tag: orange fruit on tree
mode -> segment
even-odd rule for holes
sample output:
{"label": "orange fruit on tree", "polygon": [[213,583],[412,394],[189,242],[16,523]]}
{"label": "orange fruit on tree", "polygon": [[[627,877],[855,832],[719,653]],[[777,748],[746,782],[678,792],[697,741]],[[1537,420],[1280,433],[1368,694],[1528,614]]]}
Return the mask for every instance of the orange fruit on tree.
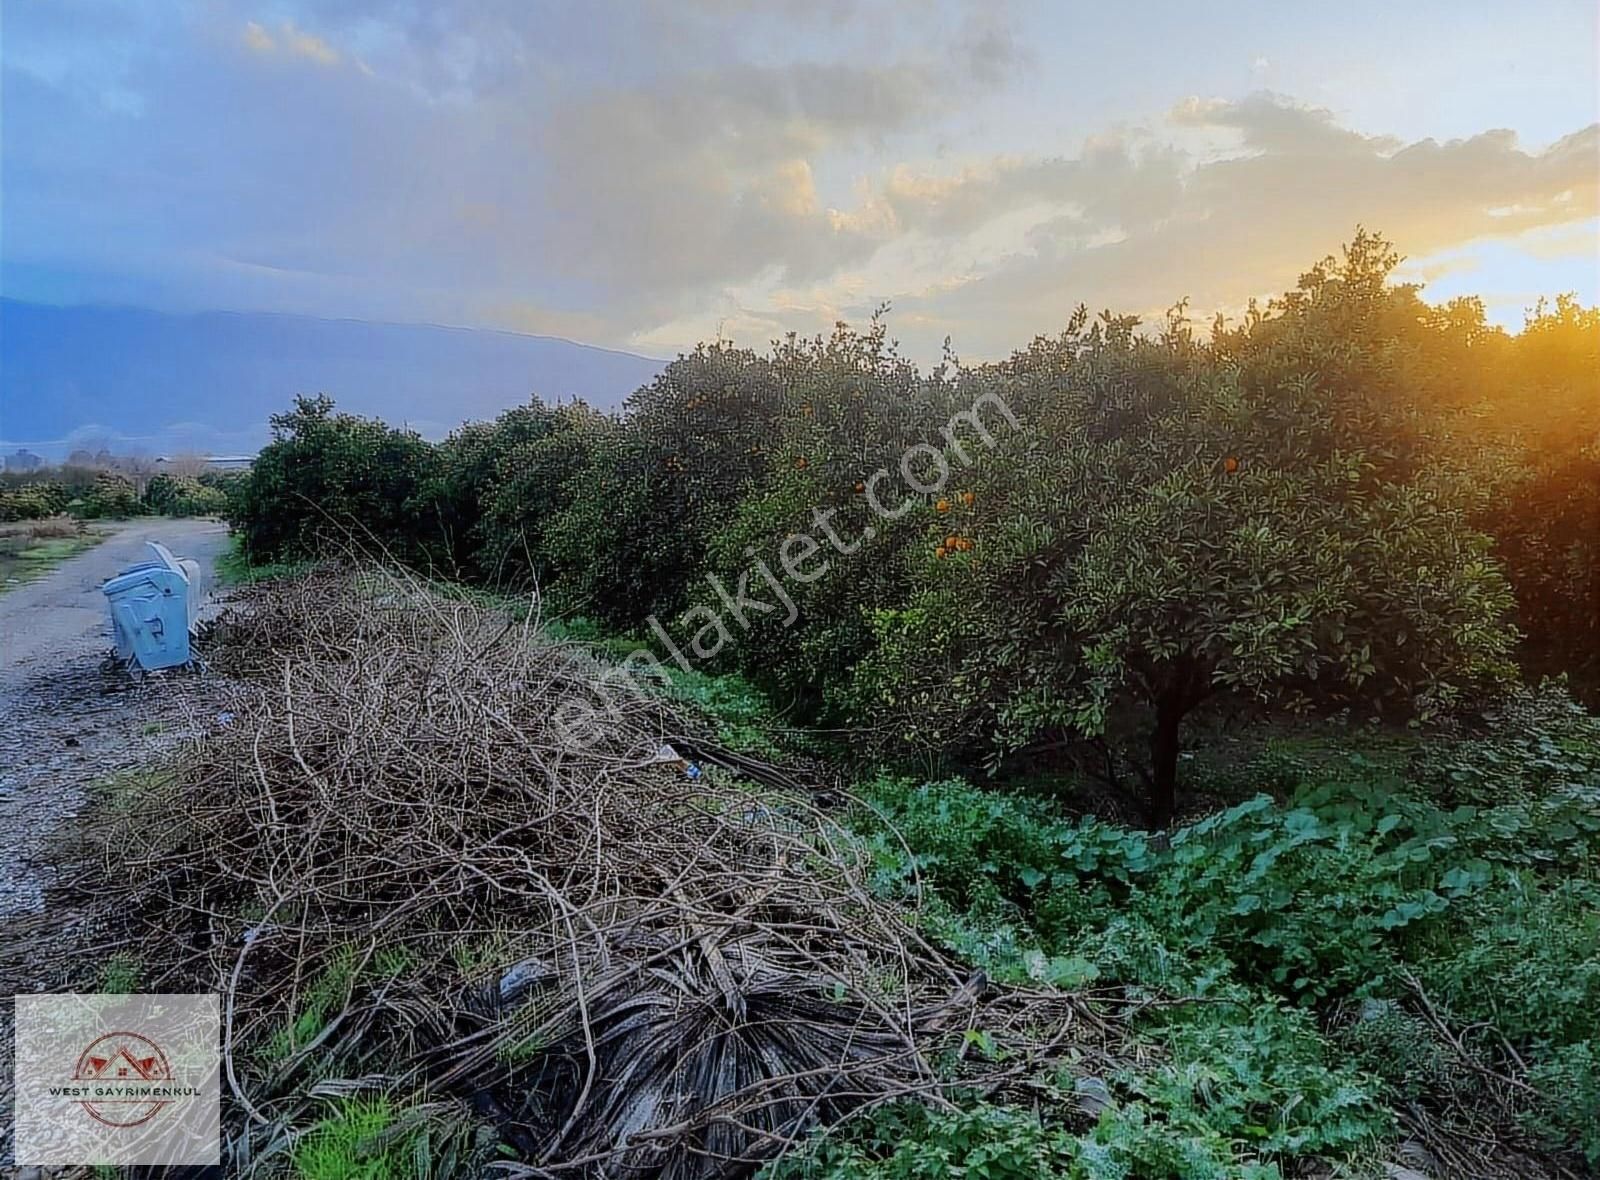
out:
{"label": "orange fruit on tree", "polygon": [[1233,456],[1229,456],[1224,459],[1224,470],[1230,474],[1237,472],[1240,465],[1239,460]]}
{"label": "orange fruit on tree", "polygon": [[861,481],[857,481],[854,486],[854,490],[856,494],[864,493],[865,489],[865,484]]}
{"label": "orange fruit on tree", "polygon": [[943,513],[947,512],[950,507],[950,503],[947,499],[941,498],[935,505],[936,511]]}

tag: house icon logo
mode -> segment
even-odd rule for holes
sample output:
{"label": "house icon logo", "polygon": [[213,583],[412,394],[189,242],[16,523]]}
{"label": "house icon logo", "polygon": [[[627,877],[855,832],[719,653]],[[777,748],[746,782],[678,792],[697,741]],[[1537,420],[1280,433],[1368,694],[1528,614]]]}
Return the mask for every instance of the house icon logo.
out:
{"label": "house icon logo", "polygon": [[174,1092],[172,1071],[165,1053],[155,1042],[140,1034],[126,1031],[116,1031],[97,1038],[80,1054],[73,1073],[73,1081],[83,1087],[78,1102],[92,1118],[107,1126],[122,1128],[136,1127],[147,1123],[171,1103]]}
{"label": "house icon logo", "polygon": [[[12,1111],[9,1165],[63,1167],[84,1175],[82,1165],[147,1168],[218,1165],[221,1159],[221,1000],[216,994],[37,993],[14,996]],[[0,1176],[10,1176],[14,1169],[0,1165]]]}

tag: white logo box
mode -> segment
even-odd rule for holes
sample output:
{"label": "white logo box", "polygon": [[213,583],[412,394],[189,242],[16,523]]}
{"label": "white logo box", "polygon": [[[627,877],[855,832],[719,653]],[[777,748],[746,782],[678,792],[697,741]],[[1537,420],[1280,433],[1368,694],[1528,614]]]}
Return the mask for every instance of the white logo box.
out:
{"label": "white logo box", "polygon": [[169,994],[127,995],[71,993],[15,996],[14,1119],[13,1150],[16,1165],[203,1165],[220,1163],[220,1012],[218,996]]}

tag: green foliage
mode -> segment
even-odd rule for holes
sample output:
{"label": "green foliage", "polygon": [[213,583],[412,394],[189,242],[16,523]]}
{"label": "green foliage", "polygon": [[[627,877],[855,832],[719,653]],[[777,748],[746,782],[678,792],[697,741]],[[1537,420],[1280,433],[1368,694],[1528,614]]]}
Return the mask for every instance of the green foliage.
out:
{"label": "green foliage", "polygon": [[[614,416],[532,402],[435,444],[306,398],[281,416],[255,470],[225,493],[248,562],[299,561],[347,538],[491,592],[536,590],[547,632],[620,654],[655,621],[684,637],[718,615],[733,639],[692,673],[670,668],[667,691],[711,718],[726,744],[765,752],[773,716],[849,729],[865,753],[996,771],[1025,764],[1045,783],[1066,783],[1062,762],[1095,769],[1115,791],[1142,784],[1156,835],[1062,812],[1053,800],[983,791],[962,780],[879,779],[855,819],[879,889],[916,900],[927,935],[1002,981],[1121,989],[1156,1051],[1142,1068],[1103,1079],[1090,1115],[1072,1078],[1041,1079],[1037,1110],[975,1102],[958,1113],[892,1106],[776,1168],[775,1174],[861,1179],[899,1176],[1258,1177],[1306,1173],[1311,1158],[1351,1159],[1393,1132],[1389,1104],[1487,1103],[1481,1060],[1528,1079],[1518,1112],[1532,1136],[1600,1161],[1592,1115],[1600,1088],[1592,1015],[1600,1001],[1600,730],[1565,692],[1596,699],[1600,569],[1600,314],[1565,298],[1536,309],[1518,336],[1491,327],[1474,299],[1433,307],[1393,279],[1394,251],[1364,232],[1278,300],[1198,334],[1178,309],[1152,333],[1131,317],[1075,315],[1065,330],[994,364],[919,372],[899,356],[882,322],[754,352],[718,342],[681,357]],[[1339,715],[1348,741],[1284,741],[1252,758],[1224,749],[1182,759],[1197,722],[1315,713]],[[785,577],[782,609],[732,618],[725,590],[780,605],[752,567],[777,571],[794,536],[817,537],[826,577]],[[314,1037],[348,990],[313,983],[276,1049],[285,1055]],[[909,493],[899,464],[917,443],[934,449],[952,478],[933,494]],[[1016,420],[980,443],[953,416],[986,397]],[[29,512],[55,494],[2,483],[0,514]],[[1230,805],[1181,826],[1180,785]],[[1568,683],[1513,692],[1517,658],[1532,676],[1566,672]],[[1350,736],[1391,721],[1409,721],[1417,738],[1372,740]],[[878,469],[892,473],[878,509],[866,494]],[[150,500],[171,504],[189,489],[163,484]],[[94,488],[62,479],[81,511]]]}
{"label": "green foliage", "polygon": [[563,570],[550,543],[552,524],[575,502],[591,492],[589,482],[596,474],[595,457],[616,429],[614,421],[580,403],[548,410],[535,405],[531,420],[507,430],[507,414],[497,421],[493,478],[480,490],[475,530],[469,534],[476,544],[470,564],[480,582],[496,587],[529,588],[556,583]]}
{"label": "green foliage", "polygon": [[[1526,1063],[1533,1087],[1520,1114],[1532,1134],[1599,1159],[1593,1126],[1579,1101],[1599,1088],[1594,1013],[1600,997],[1600,722],[1548,689],[1516,698],[1486,734],[1421,747],[1411,763],[1350,753],[1314,766],[1272,753],[1241,773],[1287,789],[1283,802],[1262,794],[1159,839],[1090,818],[1067,819],[1039,800],[1001,795],[957,781],[878,780],[857,818],[885,891],[925,890],[923,919],[931,934],[999,978],[1061,984],[1118,983],[1142,995],[1196,997],[1194,1007],[1159,1005],[1144,1025],[1172,1056],[1161,1067],[1122,1084],[1162,1111],[1162,1123],[1222,1129],[1285,1154],[1351,1150],[1385,1124],[1378,1099],[1482,1102],[1482,1082],[1422,1014],[1431,1009],[1477,1061]],[[1362,1013],[1333,1043],[1310,1021],[1355,1004]],[[1261,1115],[1295,1094],[1308,1123],[1275,1123]],[[1430,794],[1445,787],[1484,798],[1476,805]],[[1184,1095],[1206,1095],[1203,1106],[1186,1108]]]}
{"label": "green foliage", "polygon": [[1378,1084],[1345,1064],[1339,1064],[1309,1017],[1269,1003],[1239,1004],[1226,1014],[1194,1008],[1169,1017],[1159,1031],[1170,1058],[1149,1070],[1124,1072],[1120,1082],[1147,1108],[1160,1112],[1162,1124],[1182,1130],[1192,1143],[1245,1144],[1248,1152],[1276,1159],[1347,1155],[1392,1130],[1391,1119],[1378,1102]]}
{"label": "green foliage", "polygon": [[977,1103],[958,1111],[935,1113],[920,1105],[898,1104],[877,1110],[838,1139],[823,1139],[806,1151],[765,1170],[766,1180],[913,1180],[966,1177],[990,1180],[1051,1180],[1082,1175],[1075,1168],[1078,1152],[1077,1137],[1061,1128],[1048,1128],[1035,1114],[1015,1108]]}
{"label": "green foliage", "polygon": [[[1588,692],[1597,554],[1592,442],[1600,416],[1600,316],[1566,299],[1538,308],[1517,337],[1489,326],[1472,299],[1433,308],[1391,277],[1397,256],[1381,238],[1360,231],[1342,255],[1317,264],[1284,296],[1202,337],[1176,311],[1156,334],[1129,317],[1084,315],[998,364],[918,371],[898,355],[880,318],[864,331],[778,341],[766,355],[717,342],[678,358],[615,417],[534,402],[433,444],[307,399],[275,421],[276,436],[227,509],[255,563],[310,556],[323,541],[352,539],[424,568],[492,588],[537,589],[551,605],[636,634],[652,619],[694,632],[753,576],[756,561],[773,570],[789,537],[821,535],[826,577],[786,580],[787,606],[731,622],[715,659],[742,672],[799,720],[866,727],[884,751],[988,762],[1091,742],[1120,780],[1149,779],[1149,819],[1166,827],[1179,809],[1177,767],[1186,720],[1199,706],[1342,710],[1424,721],[1481,704],[1514,674],[1513,609],[1527,636],[1519,651],[1536,672],[1571,669],[1578,693]],[[917,444],[939,451],[952,483],[933,495],[907,495],[899,464]],[[1005,404],[1019,425],[977,445],[949,428],[981,396]],[[880,468],[891,474],[881,513],[865,486]]]}
{"label": "green foliage", "polygon": [[766,696],[743,678],[735,674],[715,676],[696,671],[685,672],[673,665],[663,665],[668,695],[712,720],[718,741],[727,747],[767,755],[776,755],[780,752],[768,735],[773,722],[771,706]]}
{"label": "green foliage", "polygon": [[113,955],[102,964],[100,970],[99,991],[109,994],[132,994],[138,992],[142,975],[142,965],[138,960],[129,954],[122,953]]}
{"label": "green foliage", "polygon": [[385,1099],[355,1099],[343,1103],[333,1114],[319,1122],[296,1147],[293,1163],[303,1180],[385,1180],[402,1175],[400,1154],[382,1146],[379,1137],[389,1130],[394,1117],[393,1107]]}
{"label": "green foliage", "polygon": [[403,1105],[384,1095],[341,1100],[296,1142],[291,1160],[299,1180],[462,1180],[481,1175],[492,1154],[493,1136],[475,1127],[461,1112],[439,1105]]}
{"label": "green foliage", "polygon": [[1561,296],[1551,305],[1541,299],[1521,332],[1503,345],[1496,382],[1487,393],[1490,417],[1513,441],[1502,453],[1498,495],[1482,513],[1483,524],[1496,537],[1496,550],[1517,592],[1517,622],[1525,636],[1519,655],[1532,674],[1570,673],[1575,692],[1593,706],[1600,701],[1600,530],[1600,309],[1582,309],[1571,296]]}
{"label": "green foliage", "polygon": [[0,486],[0,522],[41,519],[64,512],[70,499],[66,486],[52,480],[27,483],[14,486]]}
{"label": "green foliage", "polygon": [[1574,702],[1560,683],[1548,682],[1539,688],[1510,695],[1485,714],[1479,731],[1464,737],[1440,737],[1418,751],[1405,770],[1409,777],[1426,786],[1432,796],[1449,801],[1484,806],[1533,801],[1553,795],[1569,794],[1600,777],[1600,719]]}
{"label": "green foliage", "polygon": [[306,572],[315,563],[310,560],[253,563],[245,553],[243,536],[235,532],[229,536],[228,548],[218,556],[215,565],[216,574],[219,584],[226,586],[245,585],[281,577],[289,577]]}
{"label": "green foliage", "polygon": [[404,560],[421,559],[437,532],[417,503],[417,493],[433,476],[439,462],[435,448],[411,431],[392,429],[374,420],[334,413],[332,399],[300,397],[293,411],[271,418],[274,441],[261,451],[248,479],[229,508],[231,524],[243,538],[244,550],[252,562],[290,561],[316,556],[325,543],[351,544]]}
{"label": "green foliage", "polygon": [[229,508],[229,496],[223,487],[202,482],[200,478],[179,476],[162,473],[151,478],[144,492],[144,502],[150,511],[162,515],[180,517],[223,515]]}
{"label": "green foliage", "polygon": [[347,948],[331,961],[325,970],[312,980],[299,997],[297,1008],[290,1021],[271,1036],[263,1047],[262,1053],[269,1061],[284,1061],[303,1049],[323,1031],[330,1017],[343,1007],[356,983],[359,971],[359,964],[355,952]]}
{"label": "green foliage", "polygon": [[681,612],[704,569],[708,541],[771,466],[789,395],[770,361],[749,351],[719,344],[703,346],[673,362],[655,381],[628,399],[623,427],[599,434],[577,479],[571,503],[550,522],[547,535],[550,559],[562,574],[558,597],[564,604],[623,630],[640,628],[650,615],[669,620]]}
{"label": "green foliage", "polygon": [[80,521],[61,518],[51,518],[43,520],[12,522],[0,526],[0,592],[12,585],[25,583],[46,573],[57,564],[99,543],[108,535],[107,531],[90,528]]}
{"label": "green foliage", "polygon": [[[935,513],[919,496],[915,512],[889,519],[872,507],[866,482],[880,469],[892,475],[872,492],[887,509],[901,508],[900,463],[908,448],[932,440],[936,442],[961,396],[942,368],[924,378],[898,354],[879,317],[864,335],[839,327],[829,338],[790,337],[776,344],[768,365],[783,389],[785,416],[756,448],[770,450],[771,470],[743,497],[709,541],[708,568],[729,591],[748,581],[754,595],[781,608],[767,614],[752,612],[726,660],[803,714],[848,721],[850,701],[844,692],[851,668],[873,647],[872,612],[906,601],[922,563],[913,556]],[[782,556],[785,543],[793,536],[810,536],[819,544],[827,574],[814,580],[787,577]],[[784,593],[795,603],[796,617],[751,570],[758,561],[784,581]],[[692,600],[701,609],[723,610],[722,595],[703,582]]]}
{"label": "green foliage", "polygon": [[96,474],[92,483],[82,495],[69,501],[66,509],[73,515],[83,519],[125,518],[141,514],[146,510],[131,481],[116,472],[103,471]]}
{"label": "green foliage", "polygon": [[1600,1167],[1600,1130],[1594,1114],[1600,1108],[1600,1048],[1592,1034],[1588,1039],[1552,1047],[1532,1065],[1529,1079],[1542,1097],[1541,1103],[1524,1117],[1524,1124],[1545,1143],[1561,1144],[1576,1133],[1578,1146],[1590,1167]]}
{"label": "green foliage", "polygon": [[1423,311],[1411,290],[1385,283],[1396,258],[1379,240],[1359,235],[1342,260],[1323,263],[1264,315],[1202,343],[1176,315],[1156,338],[1137,334],[1131,318],[1078,319],[1059,339],[1039,341],[998,368],[1024,427],[979,456],[970,478],[973,502],[956,504],[937,530],[972,539],[974,560],[953,562],[937,548],[909,602],[877,614],[878,648],[856,671],[860,698],[894,717],[894,728],[913,744],[960,731],[1003,752],[1073,736],[1105,737],[1117,717],[1146,715],[1152,822],[1165,827],[1174,814],[1179,727],[1195,706],[1220,695],[1299,706],[1357,707],[1427,720],[1451,710],[1512,675],[1511,593],[1470,517],[1477,504],[1452,438],[1453,416],[1424,401],[1400,346]]}
{"label": "green foliage", "polygon": [[[1323,1103],[1316,1094],[1298,1103],[1292,1091],[1271,1091],[1272,1100],[1284,1103],[1276,1109],[1252,1106],[1252,1100],[1268,1093],[1258,1077],[1246,1077],[1226,1067],[1169,1070],[1156,1077],[1130,1074],[1118,1079],[1114,1087],[1088,1087],[1089,1094],[1104,1089],[1107,1105],[1097,1119],[1086,1118],[1070,1084],[1054,1091],[1044,1110],[973,1102],[949,1113],[907,1104],[890,1106],[766,1170],[768,1180],[922,1180],[926,1178],[1005,1180],[1202,1180],[1280,1180],[1285,1174],[1276,1159],[1313,1142],[1366,1143],[1372,1129],[1336,1109],[1306,1110],[1305,1105]],[[1299,1130],[1287,1135],[1273,1122],[1292,1122]],[[1240,1059],[1235,1065],[1247,1075],[1251,1068]]]}

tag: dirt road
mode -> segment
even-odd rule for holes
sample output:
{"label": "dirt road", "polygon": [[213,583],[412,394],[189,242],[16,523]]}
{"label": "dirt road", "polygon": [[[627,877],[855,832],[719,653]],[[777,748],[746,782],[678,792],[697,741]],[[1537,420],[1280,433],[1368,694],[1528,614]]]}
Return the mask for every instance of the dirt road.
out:
{"label": "dirt road", "polygon": [[90,784],[147,761],[194,729],[205,693],[194,691],[197,677],[161,677],[138,683],[121,671],[102,667],[111,644],[109,618],[100,584],[126,567],[149,557],[145,541],[159,540],[177,554],[199,560],[210,582],[215,559],[226,547],[226,526],[213,521],[152,519],[112,526],[116,533],[96,547],[70,559],[38,580],[0,593],[0,926],[30,914],[49,921],[40,911],[50,872],[45,840],[62,823],[78,813]]}

